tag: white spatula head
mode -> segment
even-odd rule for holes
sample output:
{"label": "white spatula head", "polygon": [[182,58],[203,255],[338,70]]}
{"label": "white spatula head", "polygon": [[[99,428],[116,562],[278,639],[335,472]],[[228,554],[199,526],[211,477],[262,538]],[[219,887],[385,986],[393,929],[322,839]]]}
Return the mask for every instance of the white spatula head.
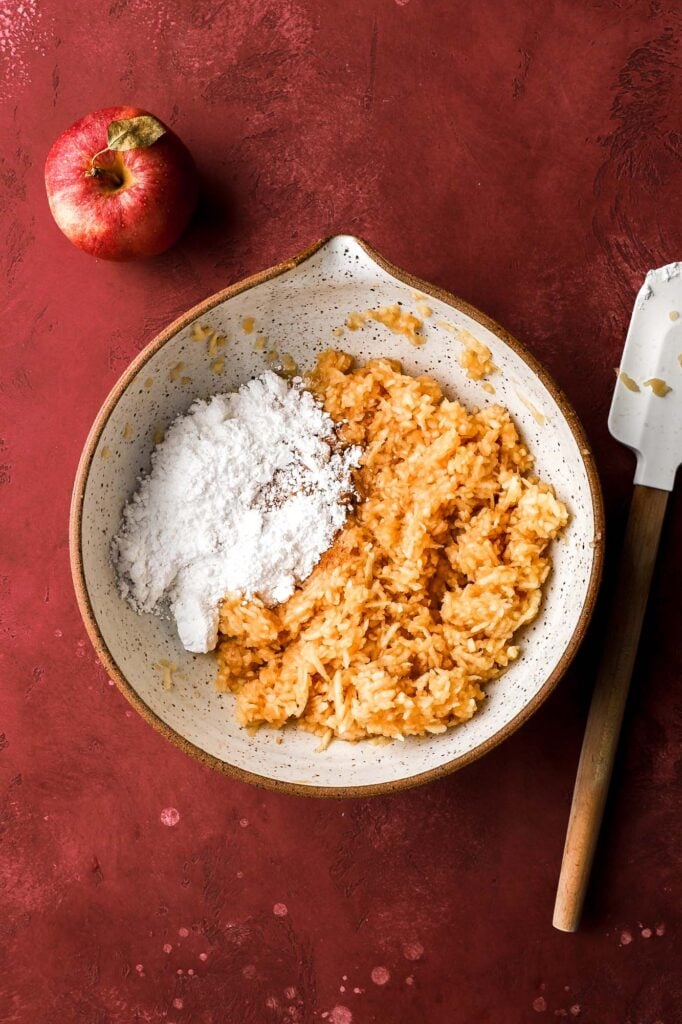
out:
{"label": "white spatula head", "polygon": [[635,483],[672,491],[677,468],[682,461],[682,261],[649,271],[636,300],[626,340],[610,411],[608,423],[612,436],[633,450],[637,456]]}

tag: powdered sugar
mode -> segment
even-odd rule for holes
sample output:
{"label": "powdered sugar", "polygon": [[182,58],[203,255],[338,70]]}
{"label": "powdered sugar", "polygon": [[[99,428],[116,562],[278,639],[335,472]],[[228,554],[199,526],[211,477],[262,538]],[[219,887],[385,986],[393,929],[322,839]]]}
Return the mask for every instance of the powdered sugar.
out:
{"label": "powdered sugar", "polygon": [[195,402],[187,414],[176,419],[152,455],[152,469],[126,507],[111,549],[122,595],[137,611],[163,613],[167,608],[175,618],[180,639],[188,650],[199,652],[212,649],[216,644],[219,602],[229,593],[261,597],[269,604],[283,602],[310,573],[345,521],[351,489],[351,469],[359,463],[358,448],[338,449],[333,422],[299,380],[290,384],[268,371],[236,392]]}

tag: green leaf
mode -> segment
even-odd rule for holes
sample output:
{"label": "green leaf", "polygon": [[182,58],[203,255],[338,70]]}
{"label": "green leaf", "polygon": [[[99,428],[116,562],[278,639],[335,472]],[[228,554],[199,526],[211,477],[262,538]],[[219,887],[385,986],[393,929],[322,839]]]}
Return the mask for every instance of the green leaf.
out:
{"label": "green leaf", "polygon": [[151,115],[142,115],[132,118],[113,121],[108,125],[108,149],[121,151],[149,147],[165,134],[167,130],[158,119]]}

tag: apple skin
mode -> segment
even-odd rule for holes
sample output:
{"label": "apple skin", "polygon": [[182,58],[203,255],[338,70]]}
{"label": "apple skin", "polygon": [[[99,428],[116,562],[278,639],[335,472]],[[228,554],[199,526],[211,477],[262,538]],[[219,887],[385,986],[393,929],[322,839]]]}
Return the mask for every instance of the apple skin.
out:
{"label": "apple skin", "polygon": [[[150,146],[123,151],[102,151],[107,145],[107,127],[113,121],[139,116],[148,113],[136,107],[118,106],[98,110],[80,119],[57,138],[49,152],[45,167],[45,181],[49,205],[57,225],[72,243],[91,255],[107,260],[127,260],[158,255],[175,243],[184,230],[195,208],[198,195],[197,172],[191,155],[179,138],[170,130]],[[89,176],[93,157],[99,153],[95,163],[103,172]]]}

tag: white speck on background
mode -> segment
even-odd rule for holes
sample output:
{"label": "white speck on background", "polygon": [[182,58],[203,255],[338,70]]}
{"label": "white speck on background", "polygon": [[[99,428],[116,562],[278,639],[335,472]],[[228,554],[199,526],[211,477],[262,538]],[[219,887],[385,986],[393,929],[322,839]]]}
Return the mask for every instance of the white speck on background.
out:
{"label": "white speck on background", "polygon": [[390,972],[385,966],[375,966],[371,972],[371,978],[374,983],[379,986],[385,985],[390,979]]}
{"label": "white speck on background", "polygon": [[329,1014],[322,1014],[323,1017],[329,1016],[331,1024],[352,1024],[353,1020],[353,1015],[351,1011],[348,1007],[341,1005],[336,1005]]}
{"label": "white speck on background", "polygon": [[160,814],[160,819],[161,823],[168,827],[174,827],[180,821],[180,815],[177,809],[173,807],[167,807],[162,810]]}
{"label": "white speck on background", "polygon": [[37,27],[37,22],[41,19],[37,0],[0,0],[0,99],[8,98],[11,86],[30,82],[28,56],[31,52],[43,54],[42,36]]}

